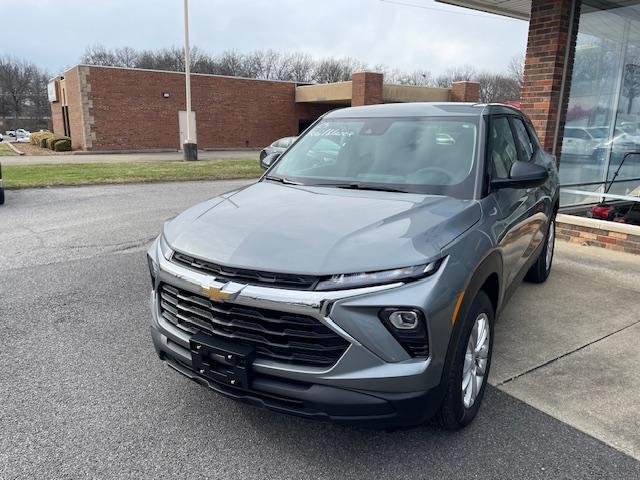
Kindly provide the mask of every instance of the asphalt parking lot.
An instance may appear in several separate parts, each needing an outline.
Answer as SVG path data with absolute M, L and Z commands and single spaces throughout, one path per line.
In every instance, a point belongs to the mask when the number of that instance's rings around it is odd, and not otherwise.
M 544 286 L 523 285 L 497 324 L 491 386 L 477 420 L 459 433 L 448 433 L 429 425 L 395 432 L 361 430 L 316 423 L 263 411 L 223 398 L 176 374 L 157 359 L 148 334 L 148 274 L 144 251 L 165 220 L 199 201 L 247 182 L 227 181 L 21 190 L 7 192 L 7 204 L 0 208 L 0 322 L 5 332 L 0 338 L 0 478 L 373 478 L 458 478 L 543 479 L 640 478 L 640 381 L 638 377 L 640 328 L 637 306 L 639 258 L 609 254 L 577 246 L 559 245 L 555 269 L 549 282 Z

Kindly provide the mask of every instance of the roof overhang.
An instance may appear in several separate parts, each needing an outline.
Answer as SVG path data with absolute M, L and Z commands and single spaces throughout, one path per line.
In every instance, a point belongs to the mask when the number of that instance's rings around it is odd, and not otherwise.
M 449 4 L 481 11 L 514 18 L 524 20 L 528 20 L 530 16 L 532 0 L 435 0 L 441 3 Z
M 342 105 L 351 105 L 352 99 L 352 92 L 353 86 L 351 81 L 345 82 L 296 86 L 295 95 L 295 99 L 296 103 L 328 103 Z M 448 102 L 450 99 L 450 88 L 439 88 L 416 86 L 385 84 L 383 86 L 383 102 L 389 103 L 428 102 Z

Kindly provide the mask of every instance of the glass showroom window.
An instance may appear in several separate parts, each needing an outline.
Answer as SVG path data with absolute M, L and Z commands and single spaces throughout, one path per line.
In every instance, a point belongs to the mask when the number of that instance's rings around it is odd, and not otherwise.
M 565 130 L 561 152 L 560 177 L 564 187 L 561 199 L 562 206 L 585 205 L 601 202 L 606 191 L 609 196 L 606 200 L 630 202 L 640 194 L 640 153 L 632 154 L 640 151 L 640 5 L 615 8 L 615 4 L 623 4 L 628 2 L 607 2 L 608 7 L 603 7 L 603 2 L 592 0 L 584 0 L 580 19 Z M 617 172 L 616 182 L 610 184 Z

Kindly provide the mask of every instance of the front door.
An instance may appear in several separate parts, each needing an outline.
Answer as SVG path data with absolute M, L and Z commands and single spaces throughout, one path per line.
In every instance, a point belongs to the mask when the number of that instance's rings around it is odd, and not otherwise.
M 497 204 L 497 213 L 499 220 L 496 224 L 496 238 L 502 251 L 505 279 L 505 286 L 509 286 L 523 267 L 530 255 L 530 249 L 534 235 L 534 227 L 531 223 L 535 201 L 533 189 L 504 188 L 491 193 Z M 491 119 L 490 136 L 490 165 L 492 178 L 509 178 L 512 165 L 519 160 L 518 149 L 508 116 L 496 116 Z

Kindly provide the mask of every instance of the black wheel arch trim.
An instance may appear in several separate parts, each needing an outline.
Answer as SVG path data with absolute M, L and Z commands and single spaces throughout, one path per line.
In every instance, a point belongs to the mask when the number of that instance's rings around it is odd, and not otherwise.
M 461 304 L 457 314 L 449 340 L 448 347 L 440 384 L 442 385 L 445 380 L 445 375 L 449 370 L 453 357 L 455 351 L 455 347 L 461 335 L 465 318 L 477 294 L 488 279 L 495 274 L 498 280 L 498 290 L 495 304 L 494 319 L 498 317 L 498 313 L 501 309 L 504 297 L 503 272 L 503 261 L 502 256 L 499 250 L 495 249 L 486 256 L 480 263 L 471 276 L 466 286 Z

